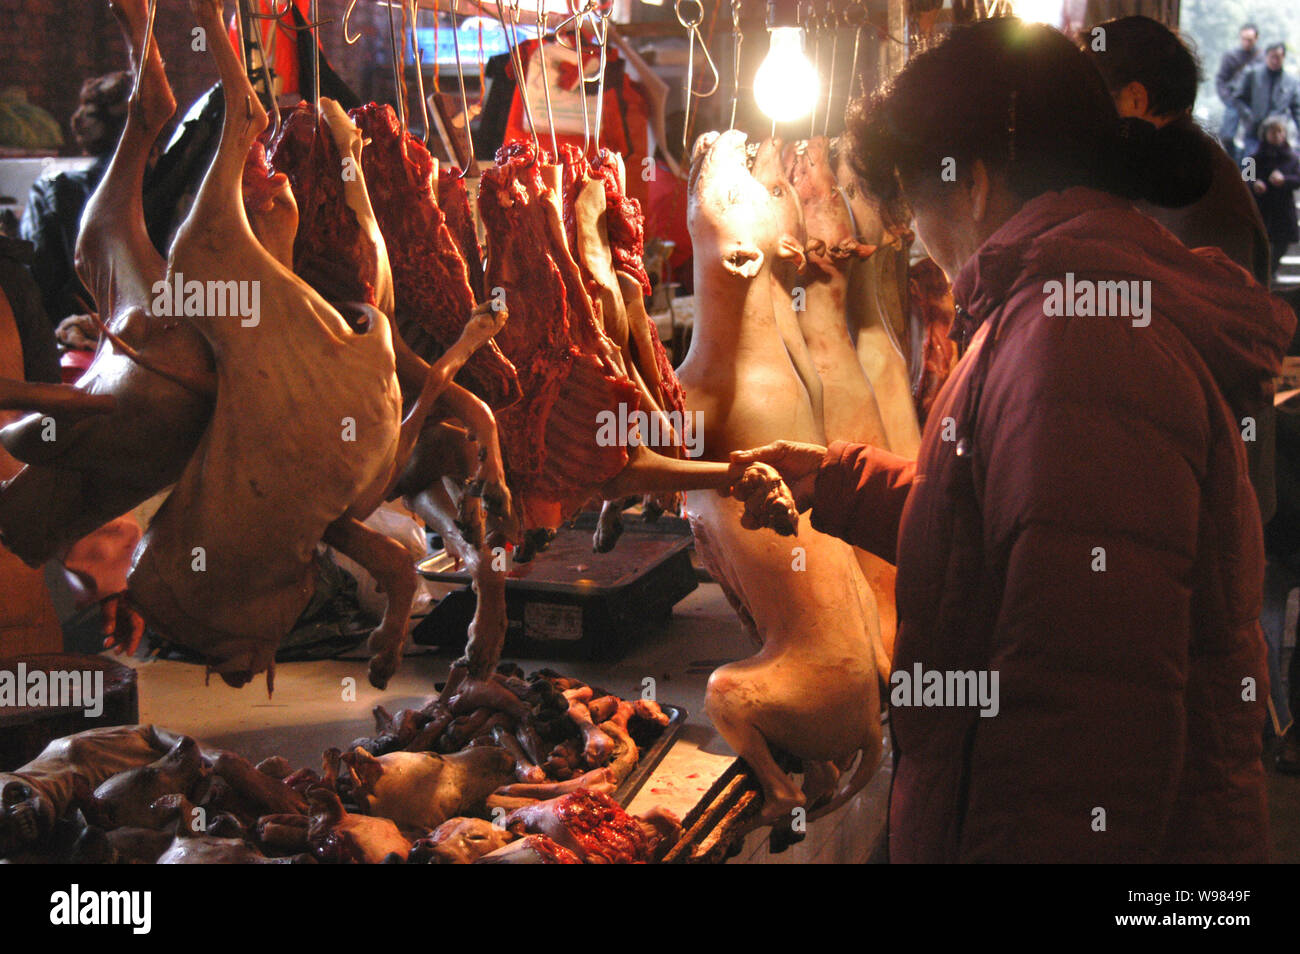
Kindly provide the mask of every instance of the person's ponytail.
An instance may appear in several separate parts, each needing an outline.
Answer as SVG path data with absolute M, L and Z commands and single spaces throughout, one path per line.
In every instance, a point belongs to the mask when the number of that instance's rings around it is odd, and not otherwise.
M 1131 199 L 1142 200 L 1167 208 L 1183 207 L 1198 200 L 1210 189 L 1214 171 L 1213 142 L 1190 123 L 1176 122 L 1159 127 L 1137 118 L 1119 119 L 1110 167 L 1110 190 Z

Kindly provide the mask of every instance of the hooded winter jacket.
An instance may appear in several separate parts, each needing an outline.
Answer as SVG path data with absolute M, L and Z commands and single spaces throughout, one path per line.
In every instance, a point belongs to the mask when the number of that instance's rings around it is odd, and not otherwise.
M 953 283 L 958 312 L 975 330 L 969 348 L 935 402 L 916 463 L 861 445 L 832 444 L 817 477 L 812 524 L 897 563 L 898 633 L 890 691 L 895 764 L 890 810 L 889 857 L 898 862 L 1012 861 L 1254 862 L 1266 858 L 1266 810 L 1261 748 L 1267 690 L 1264 643 L 1258 626 L 1264 557 L 1258 512 L 1246 472 L 1242 422 L 1264 403 L 1295 324 L 1294 315 L 1216 249 L 1190 251 L 1159 225 L 1115 196 L 1079 187 L 1031 199 L 978 250 Z M 953 696 L 899 688 L 960 672 L 984 673 L 997 692 L 996 706 L 955 705 Z

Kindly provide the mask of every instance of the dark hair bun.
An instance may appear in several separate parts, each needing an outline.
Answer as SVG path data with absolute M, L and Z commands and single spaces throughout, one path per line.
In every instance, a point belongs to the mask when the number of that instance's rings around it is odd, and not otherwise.
M 1158 128 L 1143 120 L 1129 117 L 1119 120 L 1114 191 L 1133 199 L 1142 199 L 1163 207 L 1172 208 L 1185 206 L 1202 198 L 1210 190 L 1214 169 L 1213 143 L 1191 122 L 1173 122 Z

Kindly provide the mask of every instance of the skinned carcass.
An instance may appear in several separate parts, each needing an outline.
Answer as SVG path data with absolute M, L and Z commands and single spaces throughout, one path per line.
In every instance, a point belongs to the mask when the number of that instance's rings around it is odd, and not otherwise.
M 110 164 L 85 209 L 76 247 L 77 273 L 92 294 L 104 330 L 92 363 L 75 388 L 79 393 L 113 401 L 109 412 L 79 419 L 55 407 L 24 418 L 0 431 L 4 448 L 27 465 L 0 489 L 0 541 L 29 564 L 38 566 L 90 532 L 126 512 L 175 481 L 201 437 L 211 409 L 213 358 L 203 338 L 185 319 L 157 313 L 155 285 L 165 277 L 165 262 L 148 239 L 142 204 L 142 183 L 151 148 L 176 109 L 156 43 L 143 52 L 147 0 L 118 0 L 110 5 L 127 41 L 133 67 L 143 73 L 138 93 L 129 102 L 126 124 Z
M 876 247 L 873 255 L 852 265 L 849 277 L 847 321 L 862 365 L 872 384 L 888 440 L 887 449 L 900 456 L 915 457 L 920 445 L 920 427 L 912 394 L 909 362 L 918 342 L 912 340 L 907 312 L 907 290 L 908 257 L 905 236 L 887 228 L 875 206 L 861 188 L 850 165 L 847 150 L 840 141 L 832 144 L 833 163 L 840 190 L 852 215 L 858 241 Z
M 860 753 L 859 769 L 846 787 L 819 810 L 833 808 L 864 784 L 880 757 L 877 631 L 872 594 L 847 544 L 804 527 L 791 541 L 742 529 L 742 505 L 713 493 L 692 493 L 686 506 L 701 558 L 732 601 L 748 631 L 761 645 L 756 656 L 720 667 L 710 678 L 705 705 L 716 728 L 759 778 L 764 793 L 763 819 L 774 822 L 805 802 L 805 795 L 778 765 L 769 745 L 810 762 L 836 762 Z M 786 182 L 776 149 L 759 150 L 751 173 L 743 133 L 706 134 L 696 143 L 691 163 L 688 222 L 695 251 L 695 279 L 698 319 L 690 350 L 678 373 L 686 390 L 688 409 L 700 411 L 706 424 L 705 459 L 725 459 L 731 451 L 759 446 L 780 439 L 820 442 L 821 428 L 814 407 L 787 350 L 773 304 L 771 271 L 777 259 L 802 260 L 803 244 L 791 231 Z
M 417 405 L 403 422 L 390 326 L 372 306 L 351 322 L 267 249 L 278 246 L 290 255 L 297 222 L 268 236 L 255 236 L 239 198 L 245 155 L 268 121 L 221 27 L 221 8 L 217 0 L 194 0 L 199 26 L 208 31 L 227 100 L 220 146 L 169 252 L 167 280 L 183 273 L 188 284 L 250 283 L 262 312 L 247 321 L 216 314 L 185 316 L 208 342 L 216 358 L 217 396 L 209 426 L 178 482 L 141 541 L 129 579 L 130 594 L 154 628 L 166 638 L 199 651 L 227 683 L 238 686 L 274 666 L 275 647 L 296 621 L 312 592 L 313 550 L 322 539 L 357 561 L 388 586 L 389 608 L 371 638 L 370 682 L 382 688 L 398 665 L 415 577 L 401 546 L 360 524 L 389 492 L 431 405 L 468 358 L 498 330 L 506 315 L 485 309 L 470 318 L 460 338 L 431 369 Z M 339 111 L 322 104 L 321 117 L 341 155 L 359 163 L 361 136 Z

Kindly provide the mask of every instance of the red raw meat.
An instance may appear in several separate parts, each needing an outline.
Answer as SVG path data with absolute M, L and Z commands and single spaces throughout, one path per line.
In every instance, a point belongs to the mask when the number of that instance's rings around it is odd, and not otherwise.
M 285 116 L 279 133 L 268 152 L 275 171 L 287 175 L 298 206 L 299 223 L 294 246 L 294 271 L 329 301 L 376 304 L 375 289 L 378 278 L 373 246 L 365 242 L 357 216 L 347 204 L 343 192 L 342 157 L 327 125 L 317 121 L 313 105 L 303 101 Z M 364 253 L 363 243 L 372 253 Z
M 565 240 L 553 192 L 542 179 L 540 159 L 531 143 L 512 143 L 499 150 L 496 166 L 484 171 L 480 188 L 480 208 L 489 244 L 487 287 L 503 287 L 511 317 L 495 339 L 506 356 L 515 363 L 524 398 L 498 415 L 502 448 L 512 488 L 521 499 L 526 527 L 556 526 L 627 465 L 627 448 L 621 445 L 601 446 L 596 442 L 597 413 L 626 404 L 630 412 L 640 407 L 637 389 L 616 365 L 614 346 L 600 328 Z
M 507 827 L 550 838 L 559 845 L 572 851 L 587 864 L 628 864 L 649 863 L 651 854 L 650 844 L 640 824 L 609 796 L 584 789 L 516 810 L 506 818 Z
M 402 129 L 391 106 L 371 103 L 348 114 L 370 141 L 362 153 L 362 164 L 370 199 L 387 247 L 395 285 L 396 321 L 400 334 L 413 351 L 430 362 L 459 338 L 475 303 L 467 265 L 438 205 L 433 180 L 433 159 L 421 142 Z M 494 341 L 476 351 L 457 379 L 498 410 L 516 402 L 521 394 L 515 370 Z
M 618 168 L 603 150 L 591 167 L 592 172 L 604 179 L 607 207 L 607 226 L 615 269 L 636 278 L 646 296 L 652 293 L 651 285 L 644 267 L 644 217 L 639 201 L 625 195 L 619 185 Z
M 468 193 L 458 168 L 454 166 L 444 166 L 440 168 L 437 186 L 437 201 L 446 218 L 447 225 L 466 263 L 471 288 L 477 301 L 481 302 L 485 299 L 483 264 L 473 216 L 470 206 Z

